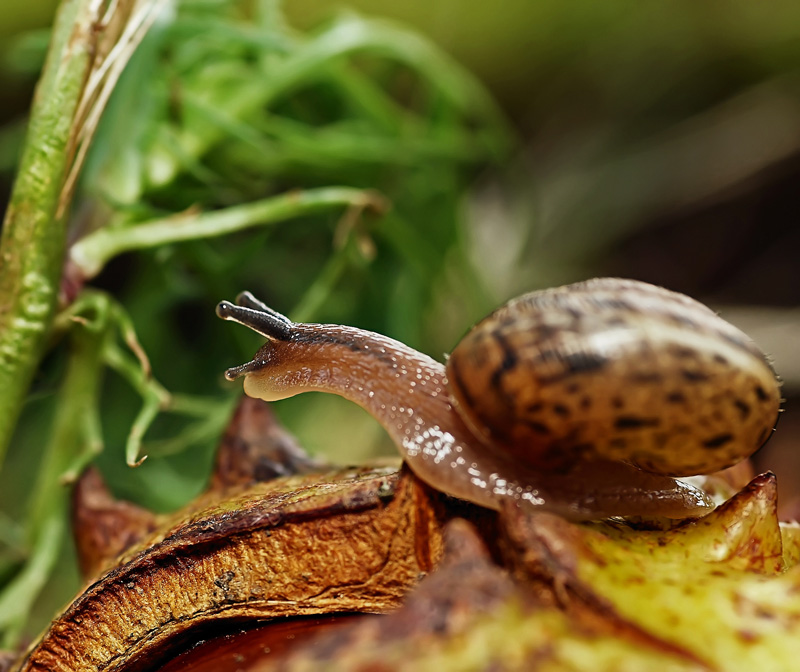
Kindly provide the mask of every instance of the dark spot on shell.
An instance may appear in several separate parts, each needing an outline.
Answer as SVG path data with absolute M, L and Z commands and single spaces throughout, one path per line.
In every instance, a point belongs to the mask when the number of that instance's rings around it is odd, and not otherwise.
M 573 383 L 568 384 L 566 388 L 566 392 L 569 394 L 575 394 L 580 391 L 581 387 L 579 383 L 575 382 L 571 382 Z
M 729 363 L 728 359 L 725 357 L 717 353 L 713 356 L 713 360 L 717 363 L 721 364 L 722 365 L 728 365 Z
M 625 449 L 627 446 L 627 439 L 621 437 L 617 437 L 610 440 L 609 443 L 610 447 L 620 449 Z
M 601 370 L 606 366 L 608 359 L 596 353 L 584 351 L 572 352 L 566 354 L 559 350 L 550 349 L 540 351 L 537 359 L 542 362 L 558 362 L 563 368 L 563 372 L 550 376 L 541 378 L 540 382 L 544 384 L 557 382 L 578 374 Z
M 568 417 L 570 414 L 569 408 L 561 404 L 554 404 L 553 409 L 554 413 L 562 417 Z
M 543 402 L 536 402 L 528 405 L 524 409 L 527 414 L 535 414 L 540 411 L 543 407 Z
M 539 324 L 535 329 L 536 337 L 536 341 L 541 343 L 552 337 L 560 332 L 562 328 L 547 324 Z
M 551 473 L 556 473 L 561 474 L 569 472 L 573 465 L 573 461 L 569 457 L 564 451 L 562 445 L 556 444 L 550 444 L 543 451 L 536 461 L 539 466 Z
M 658 426 L 661 421 L 657 418 L 646 418 L 635 416 L 620 416 L 615 420 L 614 427 L 617 429 L 634 429 L 644 427 Z
M 749 415 L 751 411 L 750 405 L 743 401 L 739 399 L 735 399 L 734 404 L 740 412 L 742 419 L 746 419 Z
M 492 335 L 495 341 L 499 346 L 503 352 L 503 359 L 496 369 L 493 371 L 490 382 L 493 387 L 498 388 L 500 385 L 502 377 L 517 366 L 518 360 L 517 354 L 507 341 L 498 331 L 493 331 Z
M 697 353 L 694 349 L 681 346 L 673 346 L 669 349 L 670 354 L 680 359 L 688 359 L 696 357 Z
M 592 400 L 590 396 L 586 395 L 582 397 L 580 401 L 580 405 L 581 409 L 585 410 L 591 407 L 592 403 Z
M 755 391 L 756 395 L 760 401 L 768 401 L 768 396 L 765 391 L 761 385 L 755 385 Z
M 690 382 L 699 382 L 708 380 L 709 378 L 708 374 L 704 373 L 705 372 L 684 369 L 680 371 L 684 379 Z
M 550 435 L 550 428 L 545 424 L 540 422 L 534 421 L 524 421 L 524 424 L 529 427 L 534 431 L 540 434 L 546 435 Z
M 659 383 L 663 382 L 663 376 L 656 372 L 642 372 L 640 373 L 636 373 L 629 376 L 630 382 L 638 384 Z
M 685 395 L 681 392 L 670 392 L 666 397 L 666 401 L 669 403 L 685 403 L 686 399 Z
M 705 441 L 701 444 L 706 448 L 713 449 L 719 448 L 732 441 L 734 437 L 729 433 L 721 434 L 714 437 Z
M 582 455 L 593 454 L 596 452 L 596 447 L 594 443 L 590 442 L 585 442 L 574 445 L 571 450 L 574 454 Z
M 613 407 L 619 409 L 623 407 L 624 406 L 624 402 L 622 398 L 618 396 L 614 396 L 611 401 Z
M 663 449 L 668 443 L 669 435 L 667 432 L 655 432 L 652 437 L 656 447 L 659 449 Z
M 563 361 L 569 372 L 573 374 L 594 371 L 604 368 L 607 363 L 607 359 L 600 354 L 583 351 L 579 351 L 563 357 Z

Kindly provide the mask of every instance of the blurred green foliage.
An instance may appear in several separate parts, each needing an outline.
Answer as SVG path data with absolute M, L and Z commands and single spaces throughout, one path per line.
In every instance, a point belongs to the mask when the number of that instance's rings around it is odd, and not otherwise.
M 33 0 L 29 2 L 7 2 L 0 4 L 0 39 L 6 39 L 18 35 L 21 31 L 33 29 L 49 24 L 52 18 L 53 13 L 58 3 L 57 0 Z
M 0 579 L 26 576 L 26 568 L 51 565 L 56 556 L 42 511 L 67 510 L 60 477 L 81 467 L 69 445 L 84 442 L 83 454 L 106 445 L 97 462 L 118 494 L 159 511 L 175 508 L 205 487 L 215 446 L 241 387 L 222 381 L 223 369 L 250 358 L 262 339 L 214 317 L 215 303 L 246 288 L 295 319 L 355 324 L 393 335 L 419 347 L 441 353 L 433 318 L 446 296 L 460 287 L 459 310 L 470 315 L 484 310 L 493 300 L 470 273 L 459 224 L 467 187 L 480 171 L 509 157 L 513 136 L 495 102 L 472 76 L 420 35 L 392 24 L 345 13 L 311 33 L 297 33 L 284 23 L 277 3 L 182 0 L 150 30 L 119 81 L 94 139 L 73 208 L 65 289 L 78 297 L 56 321 L 53 346 L 37 376 L 0 479 L 1 522 Z M 324 450 L 332 460 L 359 460 L 380 442 L 376 424 L 347 403 L 318 396 L 282 404 L 281 413 L 312 450 Z M 226 235 L 223 229 L 177 237 L 173 217 L 192 219 L 201 213 L 246 213 L 239 231 Z M 258 228 L 264 219 L 241 209 L 287 193 L 281 222 Z M 144 431 L 146 462 L 136 470 L 125 466 L 123 448 L 131 435 Z M 75 586 L 74 578 L 48 594 L 37 623 Z M 29 600 L 38 588 L 34 579 L 9 584 L 6 600 L 22 591 Z M 7 52 L 7 62 L 31 64 L 36 42 L 19 43 L 24 59 Z M 134 328 L 155 378 L 149 381 L 131 337 Z M 138 231 L 159 231 L 173 243 L 154 246 Z M 330 193 L 344 195 L 344 201 L 303 208 Z M 89 240 L 128 253 L 112 260 Z M 13 629 L 5 641 L 11 643 L 20 633 Z M 103 293 L 80 288 L 86 281 Z

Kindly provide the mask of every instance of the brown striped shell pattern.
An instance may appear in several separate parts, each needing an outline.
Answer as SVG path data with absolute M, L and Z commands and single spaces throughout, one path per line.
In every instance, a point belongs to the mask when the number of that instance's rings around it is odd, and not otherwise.
M 710 473 L 745 460 L 771 436 L 781 406 L 778 381 L 764 355 L 747 336 L 700 303 L 684 295 L 634 280 L 602 278 L 524 295 L 507 303 L 472 328 L 452 352 L 445 366 L 393 339 L 349 326 L 294 323 L 244 292 L 234 304 L 224 300 L 217 308 L 218 316 L 241 323 L 268 337 L 252 361 L 227 371 L 229 380 L 244 375 L 246 394 L 271 401 L 313 389 L 337 394 L 363 406 L 383 425 L 413 472 L 425 482 L 447 494 L 496 509 L 504 499 L 578 519 L 637 514 L 676 517 L 698 516 L 712 507 L 709 497 L 700 489 L 675 477 Z
M 488 444 L 538 468 L 555 468 L 578 459 L 624 460 L 651 472 L 680 476 L 712 472 L 736 464 L 760 447 L 772 433 L 779 412 L 780 396 L 776 377 L 763 354 L 747 336 L 704 305 L 684 295 L 641 282 L 611 278 L 603 278 L 528 294 L 507 303 L 473 328 L 454 350 L 446 364 L 451 393 L 472 431 Z

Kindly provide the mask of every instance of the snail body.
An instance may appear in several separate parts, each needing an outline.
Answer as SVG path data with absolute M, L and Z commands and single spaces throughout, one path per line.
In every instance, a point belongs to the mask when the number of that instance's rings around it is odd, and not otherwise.
M 780 403 L 778 383 L 764 356 L 746 335 L 691 298 L 638 281 L 604 278 L 523 295 L 502 307 L 477 324 L 453 350 L 446 366 L 388 337 L 348 326 L 293 323 L 244 292 L 235 304 L 221 302 L 217 314 L 252 328 L 269 339 L 250 363 L 227 370 L 229 380 L 245 375 L 245 393 L 271 402 L 308 390 L 328 391 L 360 404 L 381 422 L 418 478 L 450 495 L 495 509 L 506 498 L 576 519 L 645 514 L 678 518 L 702 514 L 712 506 L 704 492 L 673 477 L 712 472 L 744 460 L 766 441 L 775 425 Z

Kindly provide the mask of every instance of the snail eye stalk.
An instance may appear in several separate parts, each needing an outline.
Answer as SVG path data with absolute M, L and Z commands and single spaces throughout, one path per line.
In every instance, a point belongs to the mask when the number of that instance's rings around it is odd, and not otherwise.
M 242 376 L 259 370 L 264 364 L 261 360 L 255 359 L 242 365 L 230 368 L 226 370 L 224 375 L 227 380 L 232 381 Z
M 222 319 L 233 321 L 248 327 L 268 338 L 283 341 L 290 340 L 293 330 L 293 323 L 283 315 L 267 307 L 246 291 L 237 297 L 238 305 L 224 300 L 217 305 L 216 315 Z
M 242 291 L 236 298 L 236 305 L 267 313 L 274 317 L 276 319 L 284 322 L 288 325 L 293 324 L 287 317 L 271 308 L 257 298 L 250 291 Z

